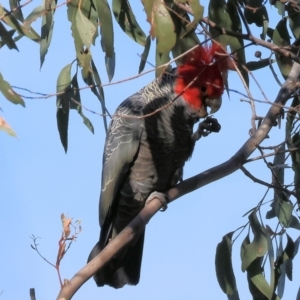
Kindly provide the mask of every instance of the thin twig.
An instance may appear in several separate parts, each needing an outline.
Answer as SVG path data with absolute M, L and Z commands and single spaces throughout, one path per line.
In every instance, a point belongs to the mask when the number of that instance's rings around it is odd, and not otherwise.
M 0 15 L 0 20 L 1 20 L 8 16 L 9 15 L 10 15 L 14 12 L 21 9 L 23 7 L 27 5 L 33 1 L 34 0 L 29 0 L 27 1 L 21 5 L 20 5 L 9 11 L 8 11 L 1 16 Z
M 258 160 L 263 159 L 267 157 L 275 156 L 276 154 L 290 152 L 294 151 L 298 151 L 300 148 L 292 148 L 287 150 L 281 151 L 275 151 L 271 153 L 266 154 L 259 156 L 249 159 L 248 158 L 245 162 L 245 164 L 251 162 Z
M 250 173 L 244 166 L 241 166 L 240 168 L 243 173 L 248 177 L 255 182 L 265 186 L 269 188 L 280 190 L 286 192 L 288 195 L 292 195 L 296 197 L 296 196 L 295 192 L 289 190 L 281 186 L 270 184 L 257 178 Z

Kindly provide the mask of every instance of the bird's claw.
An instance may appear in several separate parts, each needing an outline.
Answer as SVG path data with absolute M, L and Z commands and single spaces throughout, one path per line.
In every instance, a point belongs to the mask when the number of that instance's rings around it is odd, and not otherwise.
M 146 204 L 150 203 L 153 199 L 157 198 L 161 203 L 162 205 L 162 209 L 161 207 L 160 211 L 165 211 L 167 209 L 168 205 L 167 205 L 169 201 L 167 196 L 165 194 L 158 192 L 152 192 L 148 198 L 146 202 Z
M 199 140 L 203 135 L 204 137 L 208 135 L 212 132 L 219 132 L 221 128 L 221 126 L 216 118 L 211 117 L 207 117 L 205 120 L 200 123 L 197 130 L 193 133 L 192 138 L 195 141 Z

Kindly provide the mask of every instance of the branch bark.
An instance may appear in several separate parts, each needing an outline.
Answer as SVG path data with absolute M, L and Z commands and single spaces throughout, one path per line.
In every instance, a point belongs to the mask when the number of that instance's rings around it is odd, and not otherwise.
M 280 90 L 276 99 L 264 119 L 260 126 L 256 131 L 230 159 L 223 163 L 186 180 L 165 192 L 171 202 L 186 194 L 217 180 L 229 175 L 237 170 L 245 163 L 247 158 L 254 152 L 257 147 L 265 138 L 270 131 L 281 109 L 281 105 L 284 105 L 291 96 L 298 88 L 298 81 L 300 77 L 300 65 L 295 62 L 288 78 Z M 102 252 L 91 261 L 78 272 L 74 276 L 70 281 L 66 282 L 60 291 L 57 300 L 70 300 L 76 292 L 86 281 L 92 277 L 94 273 L 102 267 L 119 251 L 133 240 L 146 225 L 152 217 L 162 206 L 161 202 L 157 199 L 152 199 L 143 209 L 129 225 L 104 248 Z

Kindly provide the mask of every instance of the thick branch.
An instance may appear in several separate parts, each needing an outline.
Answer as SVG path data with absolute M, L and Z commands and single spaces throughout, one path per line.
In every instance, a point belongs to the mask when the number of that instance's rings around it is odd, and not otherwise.
M 284 105 L 286 102 L 297 89 L 297 83 L 300 76 L 300 65 L 295 62 L 289 76 L 285 83 L 279 92 L 277 97 L 274 103 L 279 105 L 272 105 L 260 126 L 257 130 L 234 155 L 227 161 L 202 173 L 188 179 L 167 191 L 166 194 L 171 202 L 178 198 L 199 188 L 212 182 L 220 179 L 238 170 L 245 162 L 248 157 L 254 152 L 256 148 L 265 138 L 270 131 L 281 109 L 280 105 Z M 157 199 L 152 199 L 128 226 L 105 247 L 99 255 L 98 255 L 84 267 L 69 281 L 64 285 L 59 294 L 57 299 L 62 300 L 71 299 L 78 289 L 102 267 L 119 251 L 133 240 L 135 236 L 139 234 L 152 217 L 162 206 L 161 202 Z

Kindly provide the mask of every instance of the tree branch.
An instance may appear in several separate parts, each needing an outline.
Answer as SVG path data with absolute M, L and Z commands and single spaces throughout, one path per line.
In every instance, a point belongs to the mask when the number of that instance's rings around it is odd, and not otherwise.
M 242 166 L 241 168 L 240 168 L 243 173 L 252 180 L 256 183 L 260 184 L 272 189 L 275 189 L 283 191 L 288 195 L 292 195 L 296 197 L 296 196 L 295 192 L 289 190 L 281 186 L 277 185 L 270 184 L 257 178 L 250 173 L 246 168 Z
M 165 192 L 171 202 L 182 196 L 208 184 L 229 175 L 239 169 L 245 163 L 247 158 L 254 152 L 257 147 L 265 138 L 270 131 L 281 109 L 280 105 L 285 105 L 286 102 L 297 89 L 297 83 L 300 76 L 300 65 L 295 62 L 288 78 L 279 92 L 277 97 L 274 103 L 278 105 L 272 105 L 260 126 L 256 131 L 232 157 L 227 161 L 186 180 Z M 162 206 L 161 202 L 155 198 L 145 206 L 142 210 L 128 226 L 122 231 L 91 261 L 78 272 L 74 276 L 71 280 L 65 283 L 56 299 L 60 300 L 69 300 L 84 283 L 89 279 L 115 255 L 119 251 L 133 240 L 145 226 L 151 218 Z

